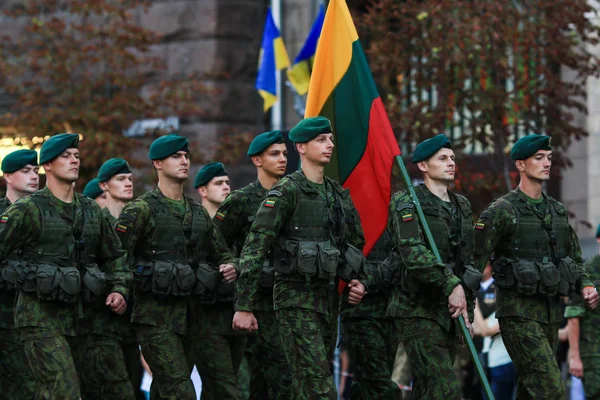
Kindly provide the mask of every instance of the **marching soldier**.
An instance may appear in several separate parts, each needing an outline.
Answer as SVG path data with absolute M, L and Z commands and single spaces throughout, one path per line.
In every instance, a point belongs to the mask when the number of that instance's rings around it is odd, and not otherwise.
M 106 198 L 106 193 L 100 188 L 99 183 L 97 178 L 94 178 L 87 183 L 82 193 L 85 196 L 95 201 L 101 208 L 105 208 Z

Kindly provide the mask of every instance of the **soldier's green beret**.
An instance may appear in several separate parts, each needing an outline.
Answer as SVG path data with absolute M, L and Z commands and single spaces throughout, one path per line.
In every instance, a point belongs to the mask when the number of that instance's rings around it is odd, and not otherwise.
M 100 188 L 98 179 L 94 178 L 87 183 L 83 191 L 83 195 L 87 197 L 92 199 L 96 199 L 98 197 L 103 194 L 103 190 Z
M 221 162 L 215 162 L 208 164 L 201 168 L 196 176 L 194 184 L 194 189 L 205 185 L 211 181 L 215 177 L 223 176 L 227 176 L 227 172 L 224 166 Z
M 44 142 L 41 148 L 39 161 L 40 165 L 50 162 L 70 148 L 78 148 L 79 138 L 79 134 L 71 134 L 63 133 L 51 137 Z
M 330 120 L 322 116 L 317 116 L 303 119 L 293 128 L 290 131 L 288 136 L 290 140 L 295 143 L 304 143 L 313 139 L 317 136 L 324 133 L 331 133 L 332 129 Z
M 149 160 L 161 160 L 166 158 L 180 151 L 189 151 L 187 138 L 176 134 L 170 134 L 157 138 L 151 145 L 149 151 Z
M 285 143 L 283 136 L 279 130 L 272 131 L 266 132 L 257 135 L 251 143 L 247 152 L 247 156 L 251 157 L 260 154 L 270 146 L 275 143 Z
M 25 149 L 21 149 L 10 153 L 4 157 L 1 164 L 1 168 L 2 172 L 6 173 L 10 173 L 15 172 L 19 170 L 27 165 L 38 166 L 37 156 L 37 152 L 31 150 Z
M 423 141 L 417 145 L 413 153 L 412 162 L 416 164 L 416 163 L 427 160 L 441 149 L 446 148 L 452 149 L 452 145 L 449 139 L 443 134 L 439 134 Z
M 121 158 L 112 158 L 103 163 L 99 170 L 97 178 L 98 182 L 105 182 L 109 180 L 114 176 L 118 174 L 123 174 L 132 172 L 127 161 Z
M 521 138 L 516 142 L 511 150 L 510 155 L 513 160 L 524 160 L 530 157 L 540 150 L 551 150 L 550 143 L 550 137 L 548 136 L 535 134 L 531 134 L 525 136 Z
M 600 238 L 600 223 L 597 228 L 595 236 L 596 238 Z

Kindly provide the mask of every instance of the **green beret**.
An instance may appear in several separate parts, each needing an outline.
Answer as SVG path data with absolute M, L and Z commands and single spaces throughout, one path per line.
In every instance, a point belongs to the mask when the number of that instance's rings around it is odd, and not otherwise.
M 180 151 L 184 151 L 189 152 L 188 143 L 188 138 L 175 134 L 169 134 L 156 139 L 151 145 L 149 151 L 149 159 L 154 160 L 161 160 L 166 158 Z
M 4 157 L 1 164 L 1 168 L 2 172 L 6 173 L 10 173 L 15 172 L 19 170 L 27 165 L 38 166 L 37 156 L 37 152 L 33 150 L 24 149 L 20 149 L 10 153 Z
M 87 183 L 83 191 L 83 195 L 87 197 L 92 199 L 96 199 L 98 197 L 103 194 L 103 190 L 100 188 L 98 179 L 96 178 L 93 179 Z
M 109 180 L 114 176 L 118 174 L 123 174 L 132 172 L 127 161 L 121 158 L 112 158 L 103 163 L 99 170 L 97 178 L 98 182 L 105 182 Z
M 600 223 L 597 228 L 595 236 L 596 238 L 600 238 Z
M 291 129 L 288 136 L 291 141 L 295 143 L 304 143 L 313 139 L 317 136 L 324 133 L 331 133 L 332 129 L 330 120 L 322 116 L 318 116 L 316 117 L 306 118 L 300 121 L 295 127 Z
M 550 143 L 550 137 L 548 136 L 535 134 L 531 134 L 525 136 L 521 138 L 516 142 L 511 150 L 510 155 L 513 160 L 524 160 L 530 157 L 540 150 L 551 150 Z
M 227 172 L 224 166 L 221 162 L 215 162 L 206 165 L 200 169 L 196 176 L 194 184 L 194 189 L 205 185 L 211 181 L 215 177 L 223 176 L 227 176 Z
M 283 136 L 279 130 L 273 130 L 275 131 L 266 132 L 262 133 L 255 137 L 251 143 L 247 152 L 247 156 L 251 157 L 260 154 L 270 146 L 275 143 L 285 143 Z
M 416 163 L 427 160 L 431 157 L 441 149 L 446 148 L 452 149 L 452 145 L 449 139 L 443 134 L 438 134 L 438 135 L 423 141 L 417 145 L 413 153 L 412 158 L 412 162 L 416 164 Z
M 40 165 L 50 162 L 70 148 L 78 148 L 79 138 L 79 134 L 71 134 L 63 133 L 51 137 L 44 142 L 41 148 L 39 161 Z

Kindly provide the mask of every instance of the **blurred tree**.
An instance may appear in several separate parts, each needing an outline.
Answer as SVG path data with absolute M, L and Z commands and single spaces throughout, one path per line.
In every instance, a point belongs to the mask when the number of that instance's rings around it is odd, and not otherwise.
M 567 0 L 556 2 L 543 0 L 479 1 L 467 0 L 348 0 L 363 16 L 357 19 L 361 36 L 393 125 L 404 153 L 410 153 L 414 144 L 435 134 L 444 133 L 452 137 L 457 150 L 481 156 L 478 163 L 462 161 L 457 186 L 466 191 L 477 210 L 515 185 L 515 177 L 510 174 L 511 164 L 506 152 L 520 135 L 535 133 L 550 135 L 556 153 L 555 174 L 570 163 L 559 154 L 572 141 L 587 135 L 586 129 L 575 122 L 575 114 L 585 113 L 586 78 L 599 75 L 600 65 L 593 48 L 598 42 L 599 29 L 590 19 L 596 12 L 586 0 Z
M 124 137 L 122 133 L 136 120 L 147 118 L 163 118 L 174 115 L 184 118 L 189 115 L 203 116 L 202 101 L 206 101 L 207 90 L 197 76 L 180 76 L 170 80 L 164 80 L 165 61 L 152 55 L 152 46 L 161 42 L 161 36 L 136 24 L 133 18 L 135 12 L 151 5 L 149 0 L 34 0 L 22 2 L 5 11 L 6 15 L 26 23 L 23 34 L 17 37 L 6 35 L 0 39 L 0 90 L 4 90 L 13 101 L 6 112 L 0 115 L 0 127 L 7 127 L 27 137 L 42 137 L 65 131 L 77 132 L 83 135 L 81 181 L 87 181 L 94 175 L 101 163 L 110 157 L 125 157 L 131 160 L 146 160 L 146 152 L 135 151 L 140 141 Z M 157 136 L 168 132 L 152 132 L 150 136 Z

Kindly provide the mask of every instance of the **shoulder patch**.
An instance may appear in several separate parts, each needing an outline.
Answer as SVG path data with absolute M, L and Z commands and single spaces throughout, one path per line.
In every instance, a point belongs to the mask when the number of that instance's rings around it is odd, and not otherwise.
M 223 221 L 225 217 L 225 213 L 224 213 L 220 211 L 219 211 L 215 214 L 215 218 L 221 221 Z
M 4 215 L 0 218 L 0 223 L 7 223 L 9 218 L 8 216 Z
M 402 222 L 408 222 L 413 220 L 414 218 L 412 213 L 409 213 L 405 214 L 403 213 L 402 217 L 401 215 Z
M 126 233 L 128 228 L 126 225 L 121 224 L 117 224 L 115 228 L 115 230 L 121 233 Z
M 481 220 L 479 221 L 475 224 L 475 229 L 478 230 L 483 230 L 485 227 L 485 223 L 481 222 Z
M 122 213 L 119 217 L 119 218 L 123 218 L 132 222 L 135 221 L 136 218 L 131 214 L 127 213 Z
M 264 206 L 269 208 L 273 208 L 275 206 L 276 202 L 277 201 L 273 200 L 269 199 L 264 202 Z

